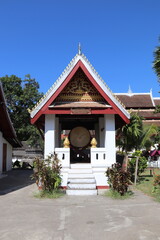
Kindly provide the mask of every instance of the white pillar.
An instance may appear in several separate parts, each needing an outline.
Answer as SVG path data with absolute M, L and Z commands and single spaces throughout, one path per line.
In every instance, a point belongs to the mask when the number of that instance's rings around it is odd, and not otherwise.
M 106 115 L 108 114 L 104 115 L 104 130 L 105 136 L 104 140 L 105 138 L 104 146 L 106 150 L 107 157 L 108 163 L 107 165 L 110 165 L 116 162 L 116 151 L 115 134 L 115 115 L 108 115 L 110 114 Z
M 60 133 L 59 132 L 59 117 L 56 117 L 55 120 L 55 147 L 58 148 L 60 147 L 59 144 Z
M 55 114 L 49 114 L 45 115 L 45 139 L 44 156 L 46 158 L 51 154 L 53 154 L 55 150 L 55 129 L 56 131 L 55 126 L 56 128 L 55 123 Z

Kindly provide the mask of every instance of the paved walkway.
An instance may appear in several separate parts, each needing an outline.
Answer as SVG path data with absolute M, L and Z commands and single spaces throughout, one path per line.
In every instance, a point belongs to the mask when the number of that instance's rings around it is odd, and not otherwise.
M 8 191 L 8 193 L 1 190 L 0 201 L 0 239 L 5 240 L 77 240 L 156 240 L 160 240 L 160 204 L 154 201 L 140 192 L 136 192 L 134 196 L 128 200 L 114 200 L 101 196 L 88 196 L 82 197 L 75 196 L 65 196 L 59 199 L 48 199 L 40 200 L 33 197 L 33 192 L 37 190 L 35 184 L 31 184 L 30 179 L 28 183 L 24 181 L 21 187 L 19 182 L 18 190 L 12 186 L 12 192 Z M 17 179 L 23 178 L 22 173 L 20 170 L 17 174 Z M 3 181 L 8 181 L 4 178 L 0 180 L 0 186 L 3 186 Z

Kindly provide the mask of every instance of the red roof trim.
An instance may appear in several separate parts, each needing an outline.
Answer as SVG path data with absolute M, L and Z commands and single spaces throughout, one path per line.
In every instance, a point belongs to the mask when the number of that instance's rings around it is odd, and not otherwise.
M 64 109 L 59 109 L 51 110 L 47 109 L 44 113 L 43 111 L 43 114 L 71 114 L 71 109 L 66 109 L 68 110 Z M 116 114 L 115 110 L 113 109 L 91 109 L 91 114 Z
M 42 114 L 46 114 L 48 107 L 55 99 L 61 92 L 69 82 L 74 75 L 78 69 L 79 68 L 81 68 L 84 72 L 88 78 L 95 87 L 108 103 L 112 106 L 115 111 L 114 115 L 115 114 L 116 114 L 120 115 L 123 120 L 127 123 L 129 122 L 129 120 L 125 115 L 114 103 L 101 88 L 98 84 L 94 79 L 85 66 L 82 62 L 80 59 L 66 78 L 61 85 L 55 92 L 52 96 L 31 120 L 31 123 L 34 124 Z

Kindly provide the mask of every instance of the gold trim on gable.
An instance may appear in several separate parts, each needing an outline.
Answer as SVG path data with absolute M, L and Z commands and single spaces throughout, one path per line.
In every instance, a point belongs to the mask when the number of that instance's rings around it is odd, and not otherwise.
M 104 99 L 99 93 L 97 90 L 91 83 L 88 79 L 87 77 L 81 69 L 79 69 L 68 84 L 56 99 L 55 102 L 66 102 L 79 101 L 84 102 L 82 101 L 95 102 L 103 102 L 104 100 Z

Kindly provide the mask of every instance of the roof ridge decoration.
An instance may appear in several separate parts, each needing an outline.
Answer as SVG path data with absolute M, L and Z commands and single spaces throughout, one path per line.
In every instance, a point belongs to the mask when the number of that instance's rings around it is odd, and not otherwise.
M 155 107 L 155 103 L 153 98 L 152 89 L 151 87 L 150 91 L 150 95 L 153 106 Z
M 73 68 L 78 62 L 80 60 L 83 62 L 81 63 L 85 62 L 88 66 L 88 67 L 86 66 L 89 72 L 92 71 L 91 76 L 92 74 L 92 72 L 101 84 L 106 87 L 111 98 L 113 101 L 112 97 L 115 99 L 116 103 L 117 104 L 118 104 L 122 112 L 126 114 L 128 117 L 129 119 L 129 114 L 124 105 L 119 99 L 111 90 L 102 78 L 98 73 L 90 62 L 87 58 L 82 52 L 81 54 L 81 50 L 78 49 L 78 55 L 77 53 L 73 59 L 72 57 L 72 59 L 62 73 L 50 88 L 39 101 L 32 109 L 33 110 L 29 110 L 30 114 L 31 114 L 31 118 L 41 109 L 43 102 L 45 99 L 49 99 L 50 94 L 52 93 L 53 89 L 55 89 L 55 92 L 58 88 L 58 84 L 60 87 L 60 85 L 63 81 L 61 80 L 65 79 Z M 103 90 L 104 92 L 104 89 Z

